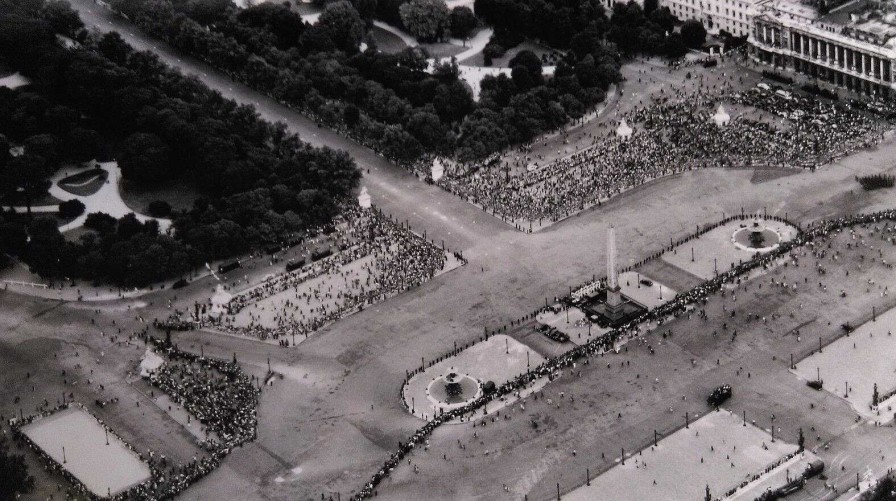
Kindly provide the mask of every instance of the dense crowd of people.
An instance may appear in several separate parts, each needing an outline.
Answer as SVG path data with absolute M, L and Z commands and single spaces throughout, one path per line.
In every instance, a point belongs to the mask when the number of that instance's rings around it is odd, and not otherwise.
M 417 445 L 424 444 L 431 433 L 441 425 L 472 414 L 495 399 L 501 399 L 542 378 L 554 378 L 563 370 L 584 358 L 586 364 L 590 357 L 612 350 L 618 341 L 625 336 L 635 336 L 640 325 L 646 322 L 661 324 L 668 319 L 682 315 L 690 305 L 706 304 L 710 296 L 718 292 L 728 284 L 736 283 L 740 278 L 758 269 L 767 269 L 782 258 L 798 259 L 803 247 L 811 248 L 814 241 L 823 240 L 844 229 L 858 226 L 877 225 L 883 222 L 896 223 L 896 208 L 874 213 L 840 217 L 815 223 L 801 229 L 794 239 L 784 242 L 774 250 L 764 254 L 756 253 L 750 261 L 743 262 L 686 292 L 680 293 L 669 301 L 645 313 L 628 324 L 555 357 L 549 358 L 538 366 L 497 387 L 493 392 L 485 393 L 466 405 L 435 416 L 419 429 L 405 442 L 400 443 L 399 447 L 353 498 L 359 500 L 375 496 L 377 486 L 406 458 Z M 669 246 L 665 251 L 688 240 L 686 238 Z M 748 216 L 733 216 L 718 224 L 734 219 Z M 775 220 L 786 222 L 782 217 L 768 217 Z M 896 225 L 889 227 L 891 234 L 896 232 Z M 891 235 L 889 241 L 896 241 Z
M 180 464 L 154 452 L 140 453 L 124 440 L 118 439 L 150 467 L 151 479 L 126 491 L 111 496 L 93 493 L 66 469 L 27 437 L 21 430 L 25 425 L 69 407 L 71 402 L 48 408 L 34 415 L 14 417 L 7 422 L 12 428 L 14 438 L 23 442 L 44 460 L 46 467 L 65 477 L 73 487 L 70 494 L 77 498 L 126 500 L 170 499 L 218 467 L 223 459 L 236 447 L 255 439 L 257 435 L 257 422 L 256 409 L 260 392 L 235 361 L 218 360 L 181 351 L 167 341 L 147 336 L 146 340 L 166 356 L 166 362 L 151 375 L 149 383 L 163 391 L 199 420 L 215 437 L 199 443 L 208 455 Z
M 297 336 L 305 337 L 316 330 L 346 315 L 428 281 L 446 266 L 448 259 L 444 251 L 378 211 L 371 209 L 349 208 L 340 217 L 344 222 L 330 239 L 343 241 L 342 250 L 292 271 L 269 279 L 257 286 L 234 296 L 225 306 L 225 315 L 207 317 L 202 324 L 220 330 L 264 339 L 275 339 L 285 346 Z
M 879 141 L 888 124 L 880 115 L 851 105 L 757 87 L 743 92 L 734 92 L 728 84 L 717 88 L 702 87 L 696 92 L 677 91 L 659 96 L 626 114 L 624 118 L 634 131 L 630 137 L 617 135 L 615 129 L 603 128 L 606 133 L 587 133 L 590 145 L 577 148 L 572 154 L 544 165 L 537 156 L 526 155 L 516 160 L 491 161 L 474 164 L 450 164 L 437 184 L 461 197 L 521 226 L 557 221 L 627 190 L 661 176 L 706 167 L 748 167 L 769 166 L 814 168 Z M 732 117 L 727 125 L 716 125 L 712 115 L 721 101 L 751 111 Z
M 152 474 L 151 480 L 123 494 L 121 499 L 169 499 L 203 477 L 211 473 L 234 448 L 255 439 L 257 435 L 257 408 L 260 392 L 235 361 L 220 360 L 181 351 L 166 340 L 148 337 L 148 341 L 159 351 L 165 355 L 166 362 L 151 375 L 148 382 L 163 391 L 200 421 L 214 437 L 199 443 L 209 454 L 185 464 L 172 464 L 164 458 L 152 454 L 147 458 Z
M 196 417 L 217 439 L 203 444 L 206 449 L 213 450 L 219 447 L 230 448 L 255 438 L 257 423 L 256 407 L 259 391 L 235 362 L 228 362 L 202 357 L 166 348 L 167 362 L 163 364 L 150 375 L 149 383 L 165 392 L 175 402 L 183 406 L 187 412 Z

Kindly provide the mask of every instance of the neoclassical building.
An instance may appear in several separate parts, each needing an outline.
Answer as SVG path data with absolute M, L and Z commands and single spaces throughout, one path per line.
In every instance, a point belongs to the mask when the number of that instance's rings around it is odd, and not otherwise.
M 755 60 L 776 69 L 790 71 L 824 83 L 866 94 L 888 96 L 896 89 L 893 66 L 896 61 L 896 10 L 893 5 L 856 0 L 844 4 L 823 16 L 815 7 L 787 0 L 770 0 L 760 6 L 760 11 L 754 19 L 754 30 L 750 37 L 751 55 Z
M 715 34 L 722 30 L 736 36 L 744 36 L 752 33 L 753 19 L 758 12 L 758 6 L 763 0 L 660 0 L 661 5 L 669 8 L 672 13 L 681 20 L 695 19 L 701 22 L 708 32 Z

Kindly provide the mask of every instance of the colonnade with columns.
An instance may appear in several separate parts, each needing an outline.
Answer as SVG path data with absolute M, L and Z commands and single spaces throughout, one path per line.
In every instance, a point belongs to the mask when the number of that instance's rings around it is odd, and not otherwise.
M 764 63 L 787 69 L 842 87 L 861 93 L 890 95 L 891 86 L 894 82 L 893 61 L 884 55 L 841 44 L 812 34 L 800 32 L 793 29 L 756 21 L 754 34 L 754 57 Z

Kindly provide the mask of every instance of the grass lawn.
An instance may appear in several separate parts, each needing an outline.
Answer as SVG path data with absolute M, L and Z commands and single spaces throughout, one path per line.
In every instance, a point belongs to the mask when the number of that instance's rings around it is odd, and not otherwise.
M 376 42 L 379 51 L 389 54 L 395 54 L 407 48 L 407 46 L 401 38 L 394 34 L 377 26 L 373 26 L 369 31 L 369 32 Z
M 421 44 L 421 47 L 425 49 L 430 58 L 439 59 L 453 56 L 465 51 L 466 48 L 456 45 L 448 43 L 434 43 L 432 44 Z

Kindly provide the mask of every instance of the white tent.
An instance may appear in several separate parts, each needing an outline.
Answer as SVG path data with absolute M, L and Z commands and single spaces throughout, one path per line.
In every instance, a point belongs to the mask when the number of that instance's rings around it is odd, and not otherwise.
M 434 159 L 431 169 L 431 179 L 435 182 L 441 179 L 444 175 L 444 166 L 440 159 Z
M 624 138 L 622 139 L 627 139 L 631 137 L 633 130 L 627 123 L 625 119 L 623 118 L 616 130 L 617 136 Z
M 212 316 L 219 316 L 227 312 L 227 308 L 226 307 L 232 298 L 231 294 L 225 291 L 223 285 L 218 285 L 214 294 L 211 299 L 212 304 L 209 313 Z
M 367 209 L 371 207 L 371 197 L 368 192 L 366 187 L 362 187 L 360 195 L 358 197 L 358 202 L 361 208 Z
M 722 104 L 720 103 L 717 110 L 715 114 L 712 118 L 715 123 L 719 126 L 723 126 L 727 125 L 730 121 L 730 116 L 727 112 Z
M 143 358 L 140 364 L 140 373 L 141 377 L 147 378 L 159 368 L 164 363 L 164 359 L 163 359 L 153 351 L 151 349 L 147 348 Z

